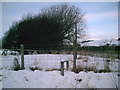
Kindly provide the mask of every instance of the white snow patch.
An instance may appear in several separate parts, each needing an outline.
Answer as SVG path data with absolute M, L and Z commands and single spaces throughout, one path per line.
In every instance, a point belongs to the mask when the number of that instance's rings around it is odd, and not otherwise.
M 52 71 L 48 72 L 35 70 L 34 72 L 27 70 L 13 71 L 7 70 L 3 70 L 3 74 L 2 85 L 3 88 L 116 88 L 115 83 L 113 82 L 115 82 L 112 76 L 112 73 L 97 73 L 91 72 L 85 73 L 87 72 L 81 72 L 78 74 L 72 73 L 74 72 L 66 71 L 64 76 L 62 76 L 60 75 L 60 71 Z M 117 76 L 115 73 L 115 77 L 117 78 Z M 81 81 L 77 81 L 80 79 L 81 79 Z

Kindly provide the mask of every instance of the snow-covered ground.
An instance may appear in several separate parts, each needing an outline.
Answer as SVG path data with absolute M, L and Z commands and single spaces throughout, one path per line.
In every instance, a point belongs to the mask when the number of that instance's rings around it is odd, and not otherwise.
M 13 66 L 14 58 L 17 58 L 20 64 L 21 60 L 19 55 L 14 55 L 0 56 L 0 79 L 1 89 L 2 87 L 5 88 L 114 88 L 118 87 L 118 73 L 117 75 L 118 69 L 118 64 L 119 60 L 115 59 L 116 60 L 110 60 L 109 67 L 113 72 L 99 73 L 95 73 L 92 71 L 90 71 L 86 72 L 82 71 L 77 74 L 73 72 L 71 72 L 71 69 L 73 65 L 73 55 L 67 54 L 38 54 L 34 55 L 26 55 L 24 56 L 25 60 L 25 70 L 13 71 Z M 94 68 L 98 70 L 106 68 L 105 67 L 107 58 L 99 58 L 87 56 L 82 56 L 78 55 L 77 64 L 77 68 L 83 68 L 81 69 L 88 68 Z M 60 68 L 60 61 L 64 61 L 62 60 L 68 60 L 70 65 L 68 70 L 65 70 L 65 75 L 63 76 L 62 77 L 59 70 Z M 30 68 L 32 67 L 37 67 L 38 69 L 39 70 L 31 71 Z
M 87 72 L 89 73 L 83 72 L 79 72 L 79 74 L 75 74 L 74 72 L 66 71 L 65 70 L 65 75 L 63 76 L 60 75 L 60 71 L 50 71 L 48 72 L 36 70 L 34 72 L 29 70 L 12 71 L 8 70 L 3 70 L 3 75 L 1 79 L 2 81 L 2 87 L 5 88 L 116 88 L 116 85 L 118 85 L 118 79 L 116 74 L 108 73 L 101 73 Z

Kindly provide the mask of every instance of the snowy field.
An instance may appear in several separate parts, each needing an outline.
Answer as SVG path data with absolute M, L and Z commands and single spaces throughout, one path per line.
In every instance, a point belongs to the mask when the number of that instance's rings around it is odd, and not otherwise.
M 106 64 L 106 60 L 108 60 L 108 58 L 99 58 L 87 56 L 82 56 L 78 55 L 77 64 L 77 68 L 82 70 L 78 73 L 75 73 L 71 71 L 73 64 L 73 55 L 67 54 L 38 54 L 34 55 L 26 55 L 24 56 L 25 60 L 25 70 L 21 70 L 17 71 L 12 70 L 14 66 L 14 58 L 17 58 L 20 65 L 21 60 L 19 55 L 14 55 L 0 56 L 0 84 L 1 88 L 114 88 L 118 87 L 118 77 L 119 79 L 118 70 L 118 64 L 119 60 L 117 59 L 114 60 L 110 59 L 109 64 L 109 70 L 110 68 L 111 72 L 99 73 L 101 72 L 93 72 L 97 70 L 97 71 L 102 70 L 105 68 Z M 60 71 L 60 61 L 64 61 L 62 60 L 68 60 L 69 62 L 69 69 L 67 70 L 65 70 L 64 76 L 61 76 Z M 36 68 L 38 69 L 33 71 L 29 69 L 31 68 Z M 88 70 L 87 72 L 85 71 Z

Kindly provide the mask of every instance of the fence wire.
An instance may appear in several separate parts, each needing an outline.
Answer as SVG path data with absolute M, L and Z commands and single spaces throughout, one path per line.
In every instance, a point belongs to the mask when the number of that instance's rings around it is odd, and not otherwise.
M 34 50 L 24 49 L 24 63 L 25 69 L 36 70 L 42 70 L 46 71 L 59 70 L 61 69 L 61 66 L 60 62 L 63 61 L 68 60 L 69 62 L 69 66 L 70 70 L 72 69 L 73 65 L 73 51 L 66 50 L 59 50 L 61 51 L 55 50 Z M 109 64 L 109 69 L 112 71 L 119 71 L 118 69 L 118 65 L 119 59 L 117 59 L 117 55 L 116 52 L 102 52 L 104 53 L 97 51 L 92 52 L 84 51 L 78 51 L 77 60 L 76 59 L 77 65 L 78 72 L 79 71 L 85 70 L 85 69 L 89 71 L 95 71 L 95 69 L 101 69 L 101 70 L 105 69 L 106 65 Z M 0 69 L 13 69 L 14 67 L 15 62 L 14 60 L 16 57 L 18 61 L 20 66 L 21 66 L 21 56 L 20 49 L 18 49 L 14 50 L 12 49 L 7 51 L 7 55 L 1 55 L 0 57 L 0 61 L 2 64 L 0 65 Z M 109 63 L 107 63 L 107 60 L 109 60 Z M 2 52 L 3 54 L 3 49 Z

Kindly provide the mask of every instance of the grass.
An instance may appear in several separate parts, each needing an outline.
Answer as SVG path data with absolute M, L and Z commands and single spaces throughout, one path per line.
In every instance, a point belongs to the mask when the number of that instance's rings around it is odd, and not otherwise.
M 80 73 L 78 72 L 83 71 L 84 68 L 80 67 L 82 66 L 77 66 L 76 71 L 76 73 Z
M 92 71 L 97 72 L 96 66 L 93 65 L 86 68 L 87 71 Z
M 30 67 L 30 68 L 31 71 L 40 70 L 41 72 L 42 68 L 34 67 Z
M 101 69 L 96 71 L 99 73 L 103 73 L 108 72 L 112 72 L 112 70 L 108 69 Z
M 48 69 L 45 71 L 61 71 L 61 69 L 51 68 L 53 69 Z

